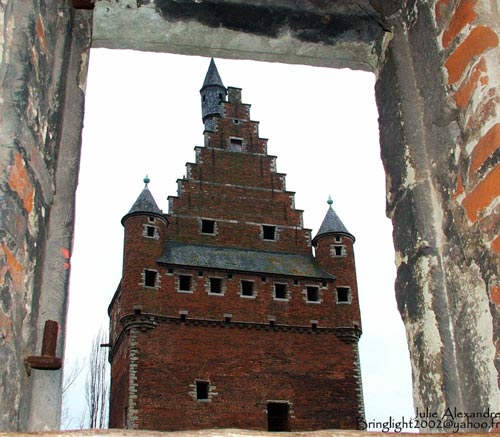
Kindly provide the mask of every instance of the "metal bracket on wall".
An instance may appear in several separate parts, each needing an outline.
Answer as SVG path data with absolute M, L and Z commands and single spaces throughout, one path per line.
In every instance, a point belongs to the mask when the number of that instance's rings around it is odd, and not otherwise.
M 95 4 L 95 0 L 72 0 L 73 7 L 77 9 L 87 9 L 89 10 L 94 8 Z
M 62 365 L 62 359 L 55 356 L 56 351 L 59 326 L 56 321 L 48 320 L 45 323 L 42 344 L 41 356 L 29 356 L 25 358 L 25 365 L 28 376 L 30 375 L 31 369 L 54 370 L 60 369 Z

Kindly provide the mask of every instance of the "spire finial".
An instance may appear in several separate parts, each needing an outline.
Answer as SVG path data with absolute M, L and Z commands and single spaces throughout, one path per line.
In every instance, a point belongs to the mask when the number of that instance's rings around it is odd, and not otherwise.
M 327 201 L 328 205 L 331 207 L 333 203 L 333 201 L 331 197 L 331 195 L 329 195 L 329 197 Z
M 143 182 L 147 185 L 150 181 L 150 179 L 146 173 L 145 179 L 144 177 Z

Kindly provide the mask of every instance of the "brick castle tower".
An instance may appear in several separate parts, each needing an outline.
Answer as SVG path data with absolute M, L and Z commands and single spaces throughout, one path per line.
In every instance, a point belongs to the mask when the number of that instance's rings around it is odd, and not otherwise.
M 311 231 L 303 227 L 301 211 L 294 208 L 294 193 L 285 190 L 285 175 L 276 171 L 276 157 L 267 154 L 267 141 L 258 136 L 258 123 L 250 119 L 250 105 L 241 102 L 241 89 L 225 88 L 212 59 L 201 91 L 205 146 L 196 148 L 196 162 L 187 164 L 186 178 L 178 180 L 178 194 L 169 198 L 169 214 L 160 211 L 148 187 L 149 179 L 130 211 L 122 219 L 125 235 L 122 279 L 109 307 L 111 380 L 110 427 L 159 430 L 178 430 L 212 428 L 243 428 L 259 430 L 312 430 L 338 428 L 355 429 L 357 417 L 364 413 L 358 351 L 361 328 L 353 248 L 354 239 L 333 210 L 331 200 L 324 220 L 316 236 L 311 240 Z

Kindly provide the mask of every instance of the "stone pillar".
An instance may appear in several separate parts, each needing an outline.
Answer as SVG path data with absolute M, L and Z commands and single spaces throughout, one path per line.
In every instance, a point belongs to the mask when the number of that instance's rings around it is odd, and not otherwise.
M 60 326 L 56 354 L 62 358 L 63 350 L 68 278 L 73 229 L 74 196 L 78 172 L 80 138 L 83 115 L 83 102 L 92 12 L 74 10 L 69 1 L 47 2 L 41 0 L 1 1 L 3 25 L 0 101 L 0 158 L 3 166 L 0 175 L 0 330 L 0 366 L 3 372 L 0 387 L 0 429 L 19 430 L 57 428 L 60 412 L 62 370 L 25 370 L 24 357 L 40 355 L 44 325 L 47 320 L 55 320 Z
M 490 131 L 495 125 L 498 82 L 498 64 L 491 61 L 498 56 L 498 12 L 489 1 L 453 2 L 442 0 L 432 9 L 429 1 L 407 2 L 405 9 L 385 19 L 393 34 L 380 67 L 376 90 L 379 109 L 382 154 L 387 176 L 387 214 L 392 218 L 398 270 L 396 290 L 399 309 L 405 324 L 412 362 L 415 407 L 443 414 L 447 407 L 455 407 L 460 411 L 500 410 L 496 346 L 498 339 L 498 314 L 494 299 L 499 288 L 500 185 L 498 143 Z M 483 136 L 487 137 L 478 149 L 474 149 Z M 487 19 L 489 27 L 480 23 Z

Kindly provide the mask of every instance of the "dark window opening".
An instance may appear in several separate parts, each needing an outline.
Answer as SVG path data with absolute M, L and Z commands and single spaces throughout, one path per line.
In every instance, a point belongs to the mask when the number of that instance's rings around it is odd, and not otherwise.
M 187 314 L 185 313 L 180 313 L 180 318 L 181 322 L 185 322 L 187 317 Z
M 299 280 L 295 279 L 294 281 L 294 285 L 299 285 Z
M 233 274 L 229 273 L 231 274 L 228 274 L 228 279 L 232 279 L 233 278 Z
M 287 297 L 287 288 L 286 284 L 274 284 L 275 294 L 275 298 L 278 299 L 286 299 Z
M 312 302 L 318 302 L 319 300 L 319 288 L 315 286 L 308 286 L 307 289 L 307 301 Z
M 270 402 L 267 404 L 268 424 L 268 431 L 273 432 L 286 431 L 290 431 L 289 423 L 288 419 L 289 413 L 289 404 L 282 402 Z
M 153 222 L 154 223 L 155 222 L 155 218 L 151 216 L 149 216 L 148 219 L 149 222 Z
M 221 93 L 218 94 L 219 98 L 219 102 L 220 104 L 223 100 L 223 94 Z
M 196 381 L 196 392 L 197 400 L 208 400 L 209 398 L 209 394 L 208 396 L 209 390 L 209 382 L 207 381 Z
M 179 275 L 179 290 L 184 291 L 191 291 L 191 276 L 183 275 Z
M 146 235 L 149 237 L 154 237 L 155 235 L 155 227 L 151 226 L 146 226 Z
M 261 281 L 264 282 L 268 281 L 267 280 L 267 278 L 265 277 L 261 277 Z
M 269 326 L 272 328 L 276 327 L 275 326 L 275 320 L 269 320 Z
M 152 270 L 144 270 L 144 285 L 147 287 L 155 287 L 156 285 L 157 272 Z
M 201 224 L 201 232 L 205 234 L 214 234 L 215 232 L 215 221 L 213 220 L 202 219 Z
M 173 272 L 173 269 L 170 268 L 166 271 L 170 274 L 174 273 Z
M 241 292 L 242 296 L 253 296 L 254 288 L 254 283 L 251 281 L 242 280 L 241 283 Z
M 337 256 L 342 256 L 342 246 L 334 246 L 335 254 Z
M 231 316 L 227 315 L 225 315 L 224 318 L 224 322 L 225 324 L 229 324 L 231 321 Z
M 334 237 L 335 241 L 336 242 L 342 242 L 342 238 L 340 236 L 336 236 Z
M 316 330 L 318 325 L 317 322 L 313 321 L 311 321 L 311 326 L 312 330 Z
M 198 274 L 199 277 L 203 277 L 203 272 L 201 271 L 199 271 Z
M 275 226 L 271 226 L 263 225 L 263 239 L 266 240 L 275 240 L 276 238 L 276 228 Z
M 206 97 L 204 94 L 202 97 L 202 101 L 205 102 L 206 101 Z
M 222 292 L 222 279 L 220 278 L 210 278 L 210 293 L 215 294 L 221 294 Z
M 350 301 L 350 291 L 348 287 L 337 287 L 336 292 L 337 290 L 337 302 L 340 303 L 349 303 Z

